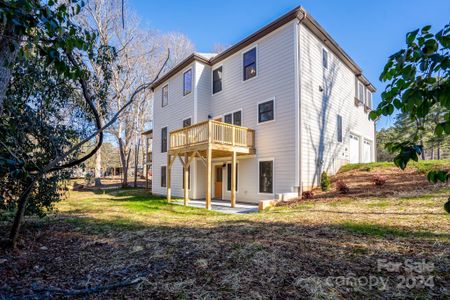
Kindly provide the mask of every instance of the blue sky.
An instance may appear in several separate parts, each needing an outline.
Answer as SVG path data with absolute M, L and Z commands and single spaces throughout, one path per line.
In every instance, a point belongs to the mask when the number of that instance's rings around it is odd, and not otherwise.
M 232 45 L 298 5 L 302 5 L 331 35 L 360 66 L 368 79 L 377 87 L 378 91 L 374 96 L 374 104 L 377 105 L 385 85 L 377 79 L 389 55 L 403 47 L 406 33 L 428 24 L 432 25 L 435 32 L 450 21 L 450 0 L 409 0 L 347 1 L 279 0 L 237 1 L 233 0 L 217 1 L 178 1 L 168 0 L 164 1 L 134 0 L 128 0 L 131 7 L 136 10 L 142 19 L 144 25 L 163 31 L 179 31 L 187 35 L 193 41 L 198 52 L 210 52 L 215 44 Z M 380 128 L 392 125 L 394 118 L 381 119 L 376 128 Z

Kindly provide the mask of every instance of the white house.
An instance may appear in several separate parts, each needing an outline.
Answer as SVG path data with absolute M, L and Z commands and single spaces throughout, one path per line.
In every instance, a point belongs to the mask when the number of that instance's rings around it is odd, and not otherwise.
M 153 173 L 152 190 L 156 194 L 205 200 L 208 207 L 211 197 L 244 202 L 256 202 L 267 199 L 296 197 L 300 192 L 318 185 L 321 172 L 335 173 L 343 164 L 375 161 L 375 124 L 368 119 L 374 87 L 363 75 L 360 68 L 329 35 L 302 7 L 298 7 L 219 54 L 194 53 L 157 80 L 152 87 L 154 91 L 153 156 Z M 184 195 L 184 182 L 188 182 L 188 189 Z M 232 174 L 235 169 L 235 183 Z

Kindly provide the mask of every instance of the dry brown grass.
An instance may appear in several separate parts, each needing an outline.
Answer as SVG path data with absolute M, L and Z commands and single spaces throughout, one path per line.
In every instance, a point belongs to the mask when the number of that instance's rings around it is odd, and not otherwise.
M 373 189 L 366 186 L 360 171 L 350 171 L 348 179 L 360 178 L 349 183 L 352 192 L 359 189 L 359 193 L 331 198 L 324 195 L 317 199 L 295 203 L 259 214 L 243 215 L 227 215 L 167 204 L 141 190 L 99 192 L 71 192 L 70 198 L 59 205 L 60 213 L 47 220 L 29 222 L 25 228 L 24 239 L 30 241 L 17 252 L 0 252 L 0 259 L 6 259 L 0 266 L 0 278 L 7 278 L 0 285 L 1 295 L 21 297 L 36 294 L 37 288 L 52 286 L 67 289 L 102 285 L 139 276 L 146 277 L 139 285 L 94 295 L 91 298 L 127 298 L 262 299 L 311 298 L 320 299 L 355 298 L 450 298 L 450 218 L 442 208 L 450 189 L 433 186 L 411 192 L 400 187 L 417 185 L 415 176 L 398 176 L 390 170 L 392 176 L 399 179 L 387 186 L 392 194 L 381 192 L 381 196 Z M 434 278 L 434 287 L 401 288 L 399 276 L 418 276 L 402 268 L 398 273 L 376 269 L 379 258 L 393 262 L 403 262 L 407 259 L 434 263 L 434 271 L 426 275 Z M 326 278 L 352 275 L 358 277 L 378 276 L 388 280 L 388 288 L 340 285 Z M 39 294 L 44 298 L 59 295 L 51 294 Z

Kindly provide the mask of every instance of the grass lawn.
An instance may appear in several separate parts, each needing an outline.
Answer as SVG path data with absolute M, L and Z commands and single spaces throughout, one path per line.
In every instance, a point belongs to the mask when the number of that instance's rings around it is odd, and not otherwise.
M 270 299 L 303 298 L 327 299 L 344 298 L 450 298 L 450 215 L 444 213 L 443 205 L 450 192 L 449 187 L 439 187 L 420 193 L 414 192 L 395 195 L 356 197 L 351 195 L 338 198 L 321 198 L 293 203 L 266 212 L 244 215 L 228 215 L 170 204 L 142 190 L 131 189 L 102 192 L 70 192 L 67 199 L 58 204 L 59 213 L 44 220 L 29 221 L 24 229 L 24 238 L 30 241 L 17 253 L 0 253 L 0 259 L 7 259 L 0 266 L 0 278 L 9 278 L 0 286 L 2 294 L 20 297 L 38 292 L 43 288 L 53 287 L 70 290 L 109 284 L 139 277 L 146 278 L 137 285 L 93 294 L 92 298 L 130 297 L 153 298 L 224 298 Z M 406 268 L 412 263 L 433 264 L 425 273 Z M 398 270 L 387 269 L 386 262 L 401 265 Z M 40 294 L 55 297 L 58 293 Z

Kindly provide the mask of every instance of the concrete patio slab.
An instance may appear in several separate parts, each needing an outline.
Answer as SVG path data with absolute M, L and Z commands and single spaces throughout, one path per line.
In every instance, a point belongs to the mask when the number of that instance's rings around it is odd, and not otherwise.
M 211 210 L 223 213 L 232 214 L 242 214 L 258 212 L 258 204 L 240 203 L 236 203 L 236 206 L 233 208 L 230 207 L 230 201 L 220 200 L 211 200 Z M 205 200 L 190 200 L 187 206 L 192 207 L 201 208 L 205 209 Z M 184 203 L 182 199 L 172 200 L 172 204 L 183 205 Z

